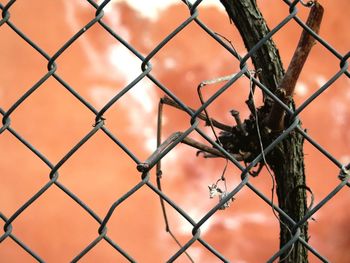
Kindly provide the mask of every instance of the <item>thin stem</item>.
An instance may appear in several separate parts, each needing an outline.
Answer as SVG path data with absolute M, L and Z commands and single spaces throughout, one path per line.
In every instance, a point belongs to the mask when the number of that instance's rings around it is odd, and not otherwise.
M 224 154 L 222 153 L 218 150 L 209 146 L 192 139 L 188 137 L 185 137 L 182 142 L 183 143 L 193 147 L 199 150 L 213 155 L 218 157 L 222 157 L 225 158 Z M 233 157 L 238 161 L 242 161 L 250 156 L 250 153 L 245 153 L 244 155 L 238 154 L 232 154 Z
M 212 125 L 217 128 L 222 130 L 230 132 L 232 129 L 232 127 L 224 124 L 212 118 L 210 118 Z M 178 109 L 183 110 L 176 102 L 169 98 L 169 97 L 166 96 L 162 98 L 162 103 L 174 107 Z M 207 116 L 205 114 L 201 113 L 198 116 L 198 118 L 207 122 L 208 122 Z M 195 112 L 195 110 L 191 108 L 189 109 L 194 112 Z
M 289 103 L 293 95 L 297 81 L 305 63 L 307 58 L 309 55 L 312 48 L 316 42 L 314 38 L 304 29 L 301 36 L 298 44 L 286 73 L 278 87 L 278 92 L 282 101 L 287 104 Z M 284 129 L 284 118 L 285 112 L 283 109 L 278 103 L 274 103 L 269 117 L 268 123 L 270 128 L 274 131 L 279 131 Z M 324 9 L 318 2 L 314 2 L 307 20 L 306 25 L 317 34 L 319 32 L 320 26 L 322 20 Z

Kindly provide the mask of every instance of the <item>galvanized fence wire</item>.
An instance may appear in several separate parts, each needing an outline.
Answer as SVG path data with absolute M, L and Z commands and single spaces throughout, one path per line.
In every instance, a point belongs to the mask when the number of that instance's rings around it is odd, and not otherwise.
M 2 12 L 1 26 L 10 28 L 47 61 L 47 72 L 31 87 L 7 110 L 0 108 L 2 123 L 0 134 L 9 133 L 24 145 L 50 169 L 48 181 L 40 190 L 23 204 L 11 215 L 5 215 L 0 212 L 0 216 L 4 224 L 4 231 L 0 237 L 0 243 L 9 237 L 14 241 L 24 250 L 40 263 L 45 261 L 26 244 L 12 233 L 12 222 L 31 205 L 35 202 L 50 188 L 55 185 L 87 212 L 99 225 L 95 239 L 71 261 L 76 262 L 91 250 L 103 239 L 127 260 L 131 262 L 137 262 L 132 256 L 107 235 L 108 222 L 118 206 L 143 187 L 149 187 L 154 193 L 155 197 L 159 197 L 166 217 L 166 213 L 164 203 L 176 211 L 193 226 L 192 233 L 193 237 L 184 244 L 179 244 L 179 250 L 169 258 L 168 262 L 173 262 L 191 246 L 194 242 L 198 241 L 209 251 L 219 259 L 225 262 L 229 261 L 212 245 L 206 242 L 201 236 L 201 226 L 240 191 L 244 188 L 248 188 L 287 220 L 291 223 L 293 236 L 286 245 L 270 257 L 269 262 L 273 261 L 292 247 L 295 242 L 300 242 L 313 254 L 323 262 L 328 262 L 324 256 L 300 237 L 300 227 L 347 185 L 350 186 L 349 179 L 350 164 L 341 163 L 300 127 L 298 117 L 318 96 L 331 87 L 333 83 L 343 75 L 350 77 L 347 60 L 350 56 L 350 52 L 343 56 L 327 42 L 309 28 L 305 24 L 297 15 L 298 11 L 297 6 L 301 4 L 300 0 L 290 1 L 284 0 L 285 5 L 289 5 L 289 15 L 285 18 L 251 49 L 244 57 L 240 57 L 236 51 L 229 44 L 216 34 L 200 20 L 198 7 L 204 1 L 197 1 L 192 4 L 187 1 L 179 1 L 188 6 L 189 16 L 175 30 L 171 32 L 145 57 L 103 21 L 104 9 L 111 1 L 104 1 L 99 4 L 91 0 L 86 1 L 96 10 L 95 17 L 76 33 L 60 48 L 51 56 L 21 31 L 11 20 L 11 8 L 16 4 L 20 4 L 13 0 L 4 5 L 0 5 Z M 250 172 L 255 165 L 262 161 L 263 153 L 257 156 L 246 168 L 199 127 L 199 115 L 212 103 L 236 82 L 241 76 L 249 78 L 268 96 L 282 106 L 290 117 L 291 123 L 282 134 L 264 149 L 264 154 L 268 154 L 272 149 L 293 131 L 298 132 L 332 163 L 339 168 L 339 173 L 332 176 L 339 178 L 340 182 L 326 197 L 308 211 L 302 219 L 298 222 L 293 221 L 290 217 L 250 182 Z M 295 21 L 312 36 L 339 61 L 339 71 L 298 107 L 293 111 L 256 79 L 250 75 L 249 69 L 246 63 L 264 43 L 291 21 Z M 215 206 L 202 217 L 198 222 L 194 220 L 161 190 L 160 180 L 155 185 L 150 181 L 151 171 L 156 165 L 160 165 L 160 160 L 187 137 L 191 132 L 196 132 L 217 149 L 234 165 L 241 171 L 241 182 L 233 189 Z M 180 32 L 191 23 L 195 23 L 232 55 L 232 59 L 239 61 L 241 70 L 221 87 L 197 109 L 193 110 L 182 101 L 152 74 L 152 58 L 169 42 Z M 56 60 L 77 40 L 88 30 L 96 26 L 100 26 L 118 42 L 135 55 L 140 61 L 142 72 L 118 93 L 99 111 L 95 108 L 58 74 Z M 95 124 L 92 128 L 58 163 L 54 164 L 27 140 L 11 127 L 11 114 L 45 82 L 50 78 L 54 78 L 82 104 L 95 115 Z M 158 142 L 159 148 L 145 161 L 141 160 L 119 139 L 109 130 L 105 127 L 103 115 L 138 83 L 146 78 L 151 81 L 170 98 L 177 103 L 180 108 L 191 117 L 190 125 L 185 132 L 174 134 L 163 142 Z M 111 142 L 117 145 L 134 161 L 135 167 L 140 173 L 140 181 L 132 188 L 113 203 L 105 216 L 98 215 L 81 199 L 59 181 L 59 170 L 80 148 L 86 142 L 99 131 L 101 131 L 109 137 Z M 157 171 L 157 179 L 161 179 L 160 167 Z

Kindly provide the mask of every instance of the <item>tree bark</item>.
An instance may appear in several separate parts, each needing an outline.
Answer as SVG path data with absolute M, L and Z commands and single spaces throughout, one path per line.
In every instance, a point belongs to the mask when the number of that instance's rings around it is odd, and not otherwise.
M 297 132 L 293 131 L 281 142 L 266 157 L 268 164 L 274 172 L 277 188 L 278 203 L 280 208 L 285 211 L 296 223 L 303 217 L 307 210 L 307 201 L 304 162 L 303 143 L 303 136 Z M 239 31 L 246 47 L 249 52 L 270 30 L 256 4 L 256 0 L 220 0 L 225 7 L 229 16 Z M 254 53 L 252 59 L 255 69 L 263 70 L 259 76 L 260 81 L 271 91 L 276 94 L 285 74 L 279 53 L 272 39 L 269 39 L 265 44 Z M 281 261 L 288 263 L 301 263 L 308 262 L 308 255 L 307 250 L 300 242 L 296 242 L 293 247 L 292 251 L 289 250 L 279 257 Z M 282 215 L 279 219 L 284 223 L 280 223 L 280 247 L 282 248 L 291 238 L 291 234 L 288 229 L 294 228 Z M 266 100 L 264 106 L 259 109 L 260 120 L 267 120 L 271 112 L 273 102 Z M 220 139 L 230 152 L 236 152 L 233 148 L 238 145 L 232 142 L 232 135 L 230 138 L 227 134 Z M 275 132 L 263 135 L 263 141 L 265 147 L 276 138 L 280 133 Z M 307 222 L 300 227 L 301 232 L 301 236 L 306 242 L 308 239 L 308 225 Z M 266 127 L 266 123 L 259 122 L 262 130 Z M 291 97 L 290 107 L 294 109 L 294 103 Z M 249 129 L 249 120 L 245 120 L 245 124 Z M 250 132 L 254 132 L 251 128 Z

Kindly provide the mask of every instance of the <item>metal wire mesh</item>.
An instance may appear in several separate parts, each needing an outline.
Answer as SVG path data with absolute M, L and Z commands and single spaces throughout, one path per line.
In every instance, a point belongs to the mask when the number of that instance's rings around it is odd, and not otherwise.
M 344 55 L 339 52 L 317 34 L 310 32 L 324 48 L 339 61 L 339 70 L 321 87 L 317 90 L 293 112 L 285 105 L 285 109 L 294 121 L 288 128 L 265 149 L 266 154 L 293 131 L 297 131 L 323 155 L 332 163 L 339 168 L 339 174 L 333 174 L 334 178 L 340 179 L 338 185 L 313 207 L 299 222 L 295 222 L 256 187 L 250 181 L 249 171 L 263 158 L 262 154 L 246 168 L 233 157 L 228 158 L 230 162 L 241 171 L 242 181 L 197 222 L 162 190 L 159 183 L 155 185 L 151 180 L 155 166 L 190 134 L 197 133 L 223 153 L 229 155 L 223 148 L 210 138 L 209 134 L 199 127 L 199 114 L 227 90 L 241 77 L 249 73 L 246 63 L 261 45 L 287 24 L 291 20 L 295 20 L 302 28 L 306 28 L 305 23 L 297 16 L 298 12 L 296 8 L 300 1 L 293 2 L 283 1 L 290 6 L 290 14 L 285 18 L 261 41 L 243 57 L 238 56 L 235 50 L 200 20 L 198 8 L 203 1 L 197 1 L 191 4 L 186 1 L 181 2 L 188 7 L 189 13 L 188 17 L 171 32 L 166 35 L 154 49 L 145 56 L 135 49 L 132 44 L 124 39 L 103 21 L 104 9 L 110 1 L 104 1 L 99 4 L 91 0 L 86 0 L 95 10 L 95 17 L 70 38 L 51 56 L 17 27 L 11 20 L 11 8 L 21 2 L 13 0 L 1 6 L 2 18 L 0 26 L 9 28 L 26 42 L 30 47 L 47 61 L 47 72 L 31 87 L 27 90 L 7 109 L 0 108 L 2 119 L 0 134 L 10 134 L 25 146 L 50 169 L 48 180 L 37 193 L 30 197 L 12 214 L 6 214 L 0 213 L 1 218 L 4 224 L 0 242 L 10 238 L 18 244 L 18 249 L 22 249 L 39 262 L 45 261 L 26 243 L 13 234 L 13 224 L 20 215 L 25 212 L 27 208 L 37 201 L 49 189 L 55 185 L 65 194 L 75 202 L 99 224 L 95 239 L 72 259 L 73 263 L 81 259 L 102 240 L 106 240 L 112 248 L 130 262 L 135 262 L 132 252 L 126 250 L 108 235 L 107 227 L 110 219 L 118 206 L 142 188 L 150 188 L 153 192 L 154 198 L 160 198 L 164 209 L 165 203 L 192 226 L 192 238 L 180 246 L 179 250 L 169 258 L 167 262 L 173 262 L 197 241 L 218 259 L 225 262 L 229 261 L 214 244 L 209 244 L 201 235 L 201 227 L 227 202 L 243 189 L 249 189 L 269 206 L 274 208 L 281 215 L 291 222 L 295 229 L 294 235 L 288 244 L 271 256 L 270 261 L 275 260 L 296 242 L 300 242 L 321 261 L 328 262 L 325 257 L 308 243 L 300 237 L 299 226 L 312 219 L 312 216 L 342 190 L 348 191 L 350 165 L 342 163 L 325 149 L 299 126 L 298 116 L 319 96 L 326 90 L 332 88 L 332 84 L 343 75 L 350 77 L 347 60 L 350 53 Z M 172 41 L 177 34 L 194 22 L 205 32 L 232 55 L 232 60 L 236 60 L 241 66 L 241 71 L 236 74 L 200 107 L 193 110 L 165 85 L 152 72 L 152 59 L 162 50 L 164 46 Z M 115 41 L 125 46 L 140 62 L 142 72 L 119 92 L 99 110 L 95 108 L 57 73 L 58 66 L 57 61 L 80 37 L 93 27 L 102 27 L 105 33 L 113 37 Z M 53 78 L 95 116 L 95 123 L 89 132 L 84 136 L 56 163 L 51 161 L 11 126 L 11 115 L 46 82 L 49 78 Z M 175 134 L 164 141 L 154 153 L 146 160 L 142 160 L 120 139 L 106 127 L 104 115 L 111 107 L 119 103 L 120 99 L 133 89 L 142 79 L 148 79 L 160 90 L 177 103 L 182 110 L 190 117 L 190 123 L 184 132 Z M 67 162 L 88 141 L 98 132 L 102 132 L 108 136 L 111 143 L 115 144 L 122 149 L 134 163 L 136 168 L 140 173 L 140 180 L 128 191 L 116 199 L 105 215 L 99 215 L 73 192 L 60 182 L 59 171 Z M 279 99 L 260 83 L 256 83 L 274 100 Z M 2 150 L 2 158 L 7 158 L 6 153 Z

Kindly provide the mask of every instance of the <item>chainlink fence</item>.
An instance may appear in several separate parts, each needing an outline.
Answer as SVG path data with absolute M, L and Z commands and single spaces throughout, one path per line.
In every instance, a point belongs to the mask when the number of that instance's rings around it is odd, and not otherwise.
M 155 198 L 160 198 L 165 220 L 167 224 L 167 210 L 175 211 L 192 226 L 192 238 L 186 242 L 178 242 L 175 236 L 167 226 L 167 230 L 179 245 L 179 249 L 167 260 L 171 263 L 185 253 L 188 260 L 192 260 L 186 250 L 197 241 L 218 259 L 225 262 L 229 261 L 215 244 L 209 244 L 201 235 L 201 226 L 215 214 L 242 189 L 249 189 L 258 197 L 293 224 L 296 228 L 305 222 L 311 220 L 313 215 L 336 196 L 339 191 L 348 191 L 350 165 L 342 163 L 302 129 L 298 125 L 298 116 L 319 96 L 326 90 L 332 88 L 332 84 L 343 75 L 350 77 L 347 60 L 350 53 L 345 55 L 341 54 L 326 41 L 308 29 L 305 24 L 298 16 L 297 6 L 302 4 L 297 0 L 293 2 L 283 1 L 289 8 L 290 14 L 281 21 L 275 28 L 274 34 L 280 30 L 290 21 L 294 20 L 317 39 L 318 45 L 322 45 L 331 55 L 339 61 L 339 71 L 293 111 L 289 110 L 288 114 L 292 116 L 294 120 L 284 133 L 268 146 L 265 150 L 270 151 L 292 131 L 298 132 L 332 163 L 339 168 L 339 173 L 333 175 L 335 179 L 339 179 L 339 184 L 330 191 L 327 196 L 310 209 L 300 222 L 295 222 L 256 187 L 250 182 L 251 178 L 249 172 L 254 165 L 244 166 L 232 157 L 227 159 L 241 171 L 241 182 L 233 189 L 229 189 L 227 195 L 197 222 L 163 191 L 160 184 L 161 180 L 160 160 L 168 154 L 190 134 L 197 133 L 222 153 L 227 154 L 223 148 L 210 138 L 211 135 L 199 127 L 199 117 L 205 109 L 235 83 L 240 75 L 249 79 L 250 72 L 245 63 L 254 53 L 249 52 L 247 57 L 240 57 L 229 43 L 215 33 L 198 18 L 199 14 L 198 8 L 203 1 L 197 1 L 192 4 L 186 1 L 178 1 L 188 7 L 189 16 L 170 33 L 148 54 L 144 56 L 103 21 L 104 9 L 111 1 L 102 1 L 98 4 L 91 0 L 86 0 L 95 10 L 95 17 L 75 34 L 51 56 L 21 31 L 11 19 L 11 8 L 16 5 L 21 5 L 20 1 L 13 0 L 0 6 L 2 11 L 1 27 L 8 27 L 21 38 L 36 52 L 47 61 L 47 73 L 40 78 L 37 82 L 18 98 L 16 102 L 7 109 L 0 108 L 2 119 L 1 135 L 10 134 L 26 147 L 50 169 L 48 180 L 35 195 L 31 196 L 12 214 L 6 214 L 0 213 L 1 218 L 4 224 L 0 240 L 12 239 L 18 246 L 18 250 L 22 250 L 31 255 L 33 259 L 39 262 L 44 262 L 40 255 L 28 244 L 13 234 L 13 227 L 15 220 L 52 187 L 56 186 L 99 224 L 95 239 L 78 253 L 71 261 L 76 262 L 80 260 L 100 242 L 104 239 L 118 253 L 124 257 L 126 261 L 137 262 L 133 254 L 108 235 L 107 227 L 110 219 L 115 212 L 117 207 L 142 188 L 150 188 Z M 229 79 L 227 83 L 223 85 L 198 109 L 192 109 L 181 100 L 152 73 L 152 58 L 180 32 L 193 23 L 197 25 L 232 55 L 231 59 L 241 64 L 241 71 Z M 123 45 L 139 59 L 142 73 L 122 89 L 99 111 L 95 108 L 56 72 L 58 66 L 56 60 L 70 48 L 72 44 L 93 27 L 102 27 L 105 33 L 113 37 L 115 41 Z M 95 123 L 89 132 L 77 142 L 73 148 L 57 163 L 52 162 L 11 126 L 11 115 L 50 78 L 54 78 L 76 99 L 85 107 L 95 115 Z M 157 150 L 146 160 L 142 160 L 130 149 L 110 130 L 106 127 L 104 115 L 112 106 L 120 103 L 119 99 L 132 90 L 142 79 L 148 79 L 160 90 L 175 102 L 191 119 L 186 131 L 175 133 L 158 144 Z M 107 214 L 103 215 L 96 213 L 86 202 L 60 182 L 59 171 L 73 155 L 77 154 L 80 148 L 98 132 L 102 132 L 108 136 L 111 144 L 115 144 L 123 150 L 135 164 L 134 169 L 139 171 L 140 179 L 136 185 L 122 195 L 111 205 Z M 297 235 L 295 231 L 291 240 L 285 247 L 271 255 L 270 261 L 277 259 L 283 252 L 287 250 L 296 242 L 300 242 L 322 262 L 328 262 L 323 254 Z M 253 48 L 255 50 L 273 35 L 266 37 Z M 259 88 L 266 91 L 268 89 L 254 79 Z M 1 158 L 7 158 L 5 149 L 1 149 Z M 261 153 L 253 163 L 261 162 L 263 157 Z M 152 176 L 157 178 L 157 184 L 151 181 Z M 278 99 L 273 95 L 269 94 L 274 101 Z M 10 176 L 7 174 L 1 174 L 1 177 Z

